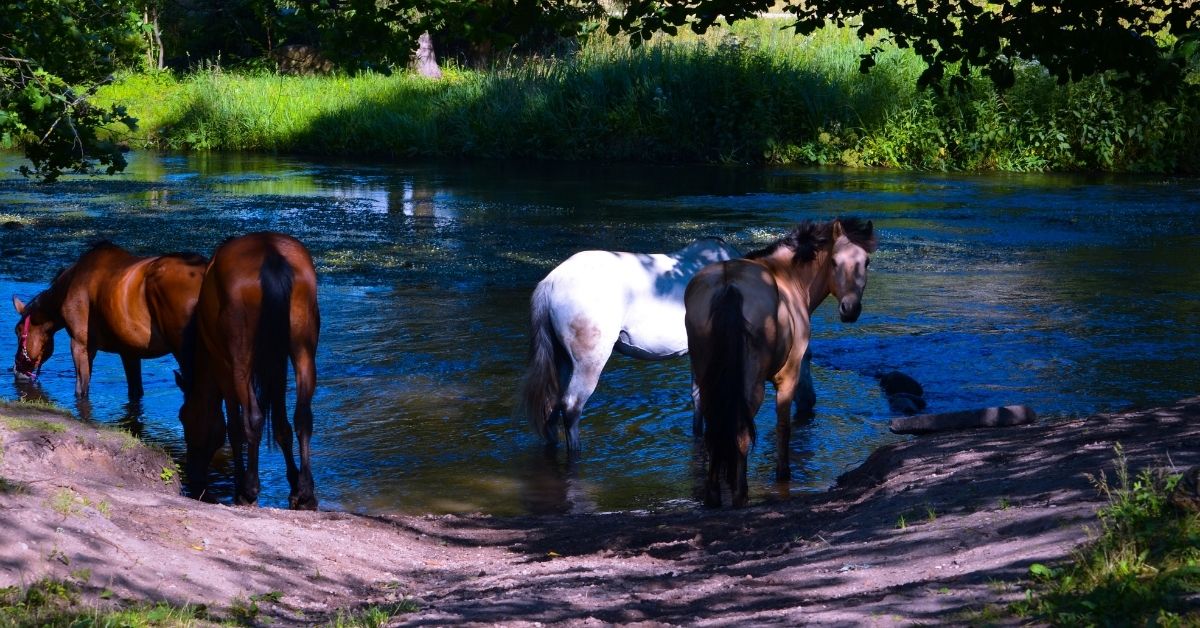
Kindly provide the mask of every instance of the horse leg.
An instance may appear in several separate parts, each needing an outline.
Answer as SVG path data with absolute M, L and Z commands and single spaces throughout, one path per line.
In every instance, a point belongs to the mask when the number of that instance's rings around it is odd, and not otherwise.
M 264 416 L 259 406 L 251 384 L 250 365 L 249 359 L 234 367 L 234 378 L 238 405 L 240 410 L 242 433 L 245 442 L 246 456 L 246 466 L 241 487 L 235 495 L 235 503 L 241 505 L 256 505 L 260 486 L 258 467 L 259 447 L 262 435 Z
M 784 369 L 774 380 L 776 391 L 776 446 L 777 450 L 776 481 L 785 482 L 790 480 L 790 454 L 791 420 L 790 413 L 793 400 L 796 393 L 797 379 L 790 374 L 788 369 Z
M 315 354 L 315 340 L 312 347 L 306 346 L 292 353 L 296 384 L 296 404 L 293 421 L 299 446 L 300 464 L 296 478 L 296 482 L 292 482 L 292 469 L 289 467 L 289 481 L 292 487 L 292 493 L 289 497 L 289 508 L 316 511 L 318 504 L 315 494 L 315 487 L 311 469 L 311 457 L 310 442 L 313 430 L 313 417 L 311 407 L 311 401 L 315 391 L 316 379 Z M 287 433 L 288 446 L 284 447 L 289 465 L 294 465 L 291 458 L 290 440 L 291 434 Z M 284 424 L 286 429 L 286 414 L 281 414 L 279 420 L 275 420 L 276 426 Z M 276 434 L 279 439 L 278 426 Z
M 186 453 L 185 466 L 188 482 L 188 489 L 192 498 L 203 501 L 206 497 L 208 468 L 214 455 L 224 443 L 226 436 L 226 426 L 224 417 L 217 417 L 221 420 L 215 421 L 206 426 L 206 431 L 189 433 L 185 430 Z
M 236 399 L 226 399 L 224 403 L 228 424 L 228 436 L 233 456 L 234 468 L 234 493 L 235 497 L 242 494 L 242 490 L 245 471 L 245 431 L 241 409 Z
M 720 470 L 712 461 L 710 457 L 705 485 L 704 506 L 712 508 L 719 508 L 721 505 L 721 477 Z
M 797 421 L 804 423 L 811 421 L 815 414 L 816 395 L 811 372 L 811 348 L 806 348 L 801 363 L 795 398 L 795 416 Z
M 87 397 L 89 389 L 92 365 L 98 349 L 90 344 L 86 335 L 81 335 L 79 338 L 72 336 L 71 343 L 72 356 L 76 372 L 76 382 L 75 393 L 77 397 Z
M 748 450 L 739 449 L 739 453 L 736 468 L 731 467 L 730 479 L 731 491 L 731 505 L 735 508 L 740 508 L 746 506 L 748 502 L 748 491 L 747 466 Z
M 691 387 L 691 392 L 693 403 L 693 436 L 698 438 L 703 436 L 704 432 L 704 423 L 700 405 L 700 389 L 694 374 Z
M 607 330 L 583 318 L 577 318 L 571 323 L 569 334 L 559 334 L 573 364 L 569 382 L 565 383 L 561 402 L 563 409 L 562 416 L 564 432 L 566 436 L 568 454 L 579 451 L 579 420 L 586 403 L 595 390 L 601 373 L 611 353 L 620 333 L 619 328 Z
M 144 393 L 142 375 L 142 368 L 141 359 L 135 357 L 122 354 L 121 359 L 127 381 L 128 395 L 131 400 L 137 400 L 142 398 Z
M 584 406 L 596 388 L 604 362 L 589 361 L 583 364 L 577 364 L 563 398 L 562 418 L 568 453 L 577 453 L 580 448 L 579 423 Z

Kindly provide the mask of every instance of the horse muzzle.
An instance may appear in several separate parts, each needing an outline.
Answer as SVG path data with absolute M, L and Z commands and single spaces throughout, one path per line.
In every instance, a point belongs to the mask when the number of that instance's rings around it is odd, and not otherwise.
M 40 373 L 40 364 L 21 355 L 18 355 L 14 361 L 13 371 L 16 382 L 32 382 L 36 381 Z
M 856 322 L 861 313 L 862 307 L 860 300 L 847 298 L 839 301 L 839 315 L 842 322 L 849 323 Z

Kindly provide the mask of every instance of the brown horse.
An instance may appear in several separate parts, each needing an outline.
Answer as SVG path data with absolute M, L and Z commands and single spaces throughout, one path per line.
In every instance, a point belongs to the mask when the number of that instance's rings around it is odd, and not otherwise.
M 708 466 L 705 489 L 705 505 L 719 507 L 722 473 L 731 486 L 734 507 L 747 503 L 747 456 L 755 437 L 754 418 L 765 396 L 763 382 L 771 379 L 776 389 L 777 451 L 776 477 L 780 481 L 789 480 L 790 411 L 810 338 L 810 314 L 830 293 L 839 299 L 839 314 L 843 322 L 855 322 L 861 312 L 861 297 L 866 284 L 869 255 L 877 247 L 872 223 L 845 218 L 822 224 L 803 222 L 782 239 L 743 258 L 711 265 L 698 272 L 685 291 L 685 324 L 694 380 L 699 388 L 699 411 L 704 421 Z
M 54 349 L 53 336 L 59 329 L 66 328 L 71 340 L 71 350 L 76 372 L 76 396 L 88 396 L 92 364 L 98 350 L 121 355 L 127 380 L 129 397 L 135 400 L 143 395 L 141 360 L 172 354 L 179 360 L 184 326 L 190 318 L 198 296 L 206 262 L 202 256 L 190 253 L 177 253 L 154 257 L 139 257 L 105 241 L 94 246 L 75 263 L 57 275 L 50 286 L 26 304 L 13 295 L 13 305 L 20 317 L 16 326 L 17 342 L 14 371 L 18 379 L 28 381 L 35 379 Z
M 187 330 L 183 358 L 177 380 L 185 399 L 180 411 L 187 446 L 186 467 L 190 492 L 196 498 L 202 497 L 207 482 L 206 473 L 214 453 L 225 443 L 226 425 L 222 402 L 228 419 L 228 432 L 235 463 L 235 503 L 256 504 L 259 491 L 258 450 L 265 423 L 272 426 L 275 439 L 284 452 L 290 489 L 289 506 L 295 509 L 317 509 L 310 463 L 310 443 L 313 427 L 311 403 L 316 383 L 315 357 L 320 327 L 315 269 L 310 254 L 298 240 L 279 233 L 254 233 L 226 241 L 215 252 L 207 270 L 193 318 Z M 299 447 L 300 465 L 298 469 L 292 453 L 292 430 L 286 415 L 287 362 L 290 355 L 296 382 L 296 398 L 293 422 Z

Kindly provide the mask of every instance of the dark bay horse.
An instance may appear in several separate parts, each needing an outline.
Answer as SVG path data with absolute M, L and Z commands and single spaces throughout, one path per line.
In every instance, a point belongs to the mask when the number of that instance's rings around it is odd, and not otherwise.
M 294 509 L 316 509 L 317 505 L 310 462 L 310 443 L 313 427 L 311 403 L 316 383 L 316 353 L 320 326 L 316 274 L 309 251 L 297 240 L 281 233 L 253 233 L 226 241 L 216 250 L 208 267 L 185 342 L 184 353 L 177 381 L 185 396 L 180 412 L 187 447 L 186 464 L 189 489 L 194 498 L 202 496 L 207 484 L 206 472 L 214 454 L 225 442 L 227 420 L 235 467 L 235 504 L 256 504 L 259 492 L 258 452 L 264 426 L 269 424 L 285 458 L 290 489 L 289 506 Z M 287 364 L 289 356 L 295 373 L 296 396 L 293 420 L 301 464 L 297 468 L 292 447 L 293 432 L 286 415 Z
M 143 395 L 141 360 L 172 354 L 179 360 L 184 328 L 190 318 L 198 296 L 206 262 L 202 256 L 190 253 L 176 253 L 153 257 L 137 257 L 113 244 L 105 242 L 94 246 L 72 265 L 59 273 L 48 287 L 26 304 L 13 295 L 13 305 L 20 317 L 16 326 L 17 344 L 13 370 L 19 380 L 34 380 L 54 351 L 53 335 L 65 327 L 71 339 L 71 350 L 76 372 L 76 396 L 88 396 L 92 365 L 97 351 L 118 353 L 121 357 L 127 379 L 129 398 L 136 399 Z
M 741 259 L 714 264 L 699 271 L 689 284 L 685 296 L 685 324 L 694 380 L 699 388 L 699 411 L 704 420 L 708 465 L 705 489 L 705 505 L 719 507 L 722 474 L 731 486 L 733 506 L 742 506 L 748 501 L 747 456 L 755 438 L 754 418 L 764 398 L 764 380 L 773 381 L 776 390 L 777 442 L 776 478 L 782 482 L 790 478 L 790 411 L 810 338 L 810 314 L 831 293 L 837 298 L 842 322 L 854 322 L 861 313 L 861 298 L 866 285 L 869 256 L 877 247 L 872 223 L 846 218 L 820 224 L 805 221 L 780 240 Z

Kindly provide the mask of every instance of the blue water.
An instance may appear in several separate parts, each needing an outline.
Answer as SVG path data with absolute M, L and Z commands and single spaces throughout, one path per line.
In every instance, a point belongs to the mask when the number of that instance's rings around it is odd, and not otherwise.
M 323 507 L 369 512 L 557 512 L 669 507 L 693 503 L 700 466 L 692 437 L 687 359 L 649 363 L 614 355 L 583 417 L 584 456 L 573 465 L 544 456 L 538 440 L 510 414 L 524 365 L 529 294 L 553 265 L 582 248 L 667 252 L 705 234 L 722 236 L 744 250 L 767 243 L 796 221 L 853 214 L 873 219 L 880 235 L 859 323 L 842 325 L 827 302 L 815 315 L 813 347 L 819 412 L 813 424 L 793 431 L 793 483 L 774 484 L 773 410 L 770 396 L 758 418 L 760 438 L 751 458 L 752 499 L 824 488 L 880 445 L 897 440 L 885 427 L 892 416 L 875 378 L 884 371 L 901 370 L 923 383 L 931 412 L 1026 402 L 1047 420 L 1166 403 L 1200 392 L 1200 181 L 1162 177 L 958 176 L 861 171 L 518 164 L 417 166 L 313 162 L 245 155 L 176 156 L 134 153 L 127 174 L 41 186 L 12 174 L 18 158 L 0 154 L 0 210 L 25 226 L 0 230 L 0 290 L 31 298 L 95 240 L 110 239 L 140 254 L 189 249 L 208 254 L 225 237 L 262 228 L 289 232 L 307 243 L 318 263 L 323 324 L 318 364 L 313 470 Z M 76 404 L 67 335 L 63 331 L 36 391 L 0 379 L 0 396 L 41 395 L 92 420 L 128 428 L 182 456 L 182 436 L 170 357 L 144 364 L 145 400 L 129 405 L 119 359 L 103 353 L 97 358 L 89 403 Z M 264 452 L 263 505 L 285 506 L 287 489 L 278 452 Z M 230 463 L 222 457 L 211 475 L 228 498 Z M 0 333 L 0 361 L 6 365 L 15 351 L 15 335 Z M 0 323 L 11 330 L 18 316 L 6 305 Z

